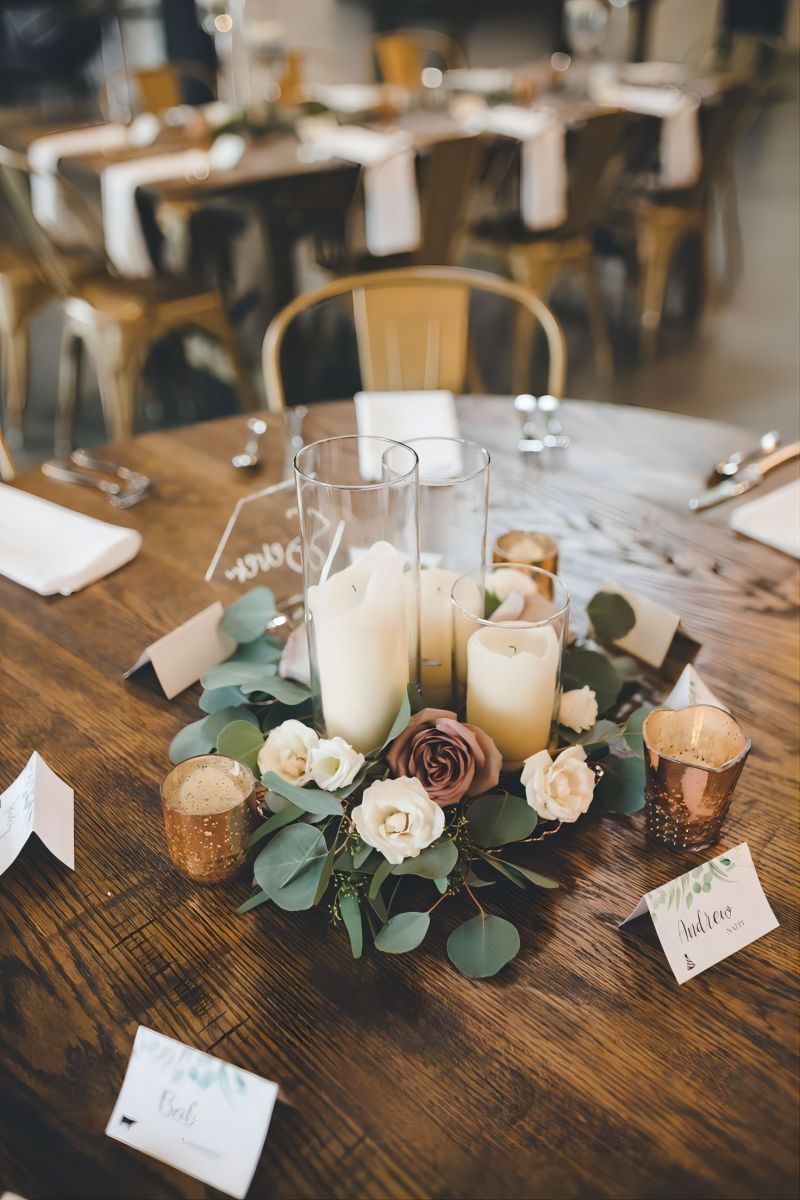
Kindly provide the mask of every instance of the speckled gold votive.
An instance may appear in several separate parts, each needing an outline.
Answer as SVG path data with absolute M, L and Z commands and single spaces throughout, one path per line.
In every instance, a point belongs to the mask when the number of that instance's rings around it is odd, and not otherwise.
M 737 784 L 752 745 L 730 713 L 711 705 L 694 705 L 681 710 L 659 709 L 649 713 L 643 724 L 644 753 L 646 773 L 645 795 L 647 833 L 656 841 L 675 849 L 700 850 L 717 842 Z
M 175 866 L 190 879 L 203 883 L 218 882 L 233 877 L 245 862 L 248 840 L 254 824 L 252 804 L 256 783 L 252 770 L 236 760 L 218 755 L 205 755 L 188 759 L 174 767 L 161 785 L 161 798 L 168 852 Z
M 520 530 L 513 530 L 496 537 L 493 550 L 493 560 L 494 564 L 505 563 L 523 563 L 556 574 L 558 567 L 558 547 L 554 539 L 547 534 Z

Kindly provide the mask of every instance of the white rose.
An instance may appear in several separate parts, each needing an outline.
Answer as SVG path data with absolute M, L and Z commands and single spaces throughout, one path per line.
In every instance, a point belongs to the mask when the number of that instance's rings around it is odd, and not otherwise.
M 524 597 L 534 594 L 537 590 L 536 583 L 530 575 L 510 567 L 503 567 L 490 573 L 486 579 L 486 588 L 494 594 L 500 602 L 504 601 L 512 590 Z
M 588 810 L 592 800 L 596 780 L 594 772 L 586 763 L 586 753 L 583 746 L 577 745 L 561 751 L 554 761 L 545 749 L 526 759 L 522 771 L 521 780 L 526 790 L 527 803 L 544 819 L 571 823 Z
M 270 731 L 265 743 L 258 755 L 258 765 L 262 775 L 270 770 L 291 783 L 301 786 L 307 782 L 310 776 L 309 769 L 309 754 L 319 745 L 319 737 L 313 729 L 294 719 L 289 719 Z
M 440 836 L 444 828 L 444 811 L 431 800 L 421 783 L 413 776 L 375 781 L 364 793 L 361 804 L 352 811 L 352 820 L 363 841 L 377 850 L 392 864 L 398 864 L 408 858 L 416 857 Z
M 598 705 L 595 692 L 587 685 L 579 689 L 573 689 L 562 694 L 559 711 L 559 723 L 577 732 L 583 732 L 592 728 L 597 721 L 598 711 Z
M 358 752 L 342 738 L 337 736 L 331 739 L 320 739 L 318 745 L 311 750 L 309 758 L 310 776 L 321 789 L 332 792 L 351 784 L 365 761 L 364 755 Z

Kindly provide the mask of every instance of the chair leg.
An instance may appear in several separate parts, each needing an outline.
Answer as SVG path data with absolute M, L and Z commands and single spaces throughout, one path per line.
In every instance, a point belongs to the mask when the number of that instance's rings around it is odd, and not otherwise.
M 4 438 L 2 431 L 0 429 L 0 479 L 4 481 L 9 482 L 15 478 L 16 472 L 14 463 L 9 449 Z
M 133 436 L 137 387 L 140 371 L 140 358 L 134 351 L 113 356 L 107 352 L 101 354 L 98 364 L 98 381 L 106 429 L 110 439 L 115 442 L 128 440 Z
M 74 438 L 75 417 L 80 385 L 80 372 L 83 350 L 83 341 L 67 323 L 62 335 L 58 374 L 58 385 L 55 426 L 55 452 L 60 455 L 68 455 L 73 448 Z
M 640 348 L 643 357 L 648 360 L 654 358 L 657 347 L 669 270 L 676 239 L 664 231 L 647 226 L 639 232 L 637 240 L 640 274 L 639 298 Z
M 605 379 L 613 378 L 614 371 L 614 363 L 612 347 L 609 338 L 602 292 L 596 261 L 590 255 L 582 266 L 587 296 L 588 314 L 594 349 L 596 369 L 599 376 Z
M 16 448 L 22 445 L 24 432 L 24 418 L 27 399 L 28 365 L 28 342 L 27 329 L 23 326 L 17 326 L 7 331 L 3 341 L 3 375 L 6 437 L 9 444 Z

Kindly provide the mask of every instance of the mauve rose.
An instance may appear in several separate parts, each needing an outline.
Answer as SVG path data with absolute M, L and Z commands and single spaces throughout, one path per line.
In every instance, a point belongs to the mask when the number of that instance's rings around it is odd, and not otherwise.
M 442 807 L 459 802 L 463 797 L 481 794 L 496 785 L 499 780 L 502 758 L 493 740 L 478 727 L 459 722 L 453 711 L 426 708 L 414 715 L 406 728 L 393 742 L 387 752 L 387 761 L 394 776 L 412 776 L 419 780 L 432 800 Z

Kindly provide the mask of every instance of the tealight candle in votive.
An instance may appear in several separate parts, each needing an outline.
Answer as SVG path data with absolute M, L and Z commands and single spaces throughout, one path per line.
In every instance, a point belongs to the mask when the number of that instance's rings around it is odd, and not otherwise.
M 187 759 L 173 768 L 161 785 L 161 798 L 168 852 L 175 866 L 193 881 L 205 883 L 217 882 L 231 878 L 245 862 L 248 839 L 253 827 L 253 800 L 256 782 L 253 772 L 238 760 L 218 755 L 205 755 Z
M 556 575 L 558 567 L 558 545 L 548 534 L 517 530 L 513 530 L 499 536 L 495 541 L 493 551 L 493 562 L 497 564 L 504 563 L 520 563 L 536 567 Z

